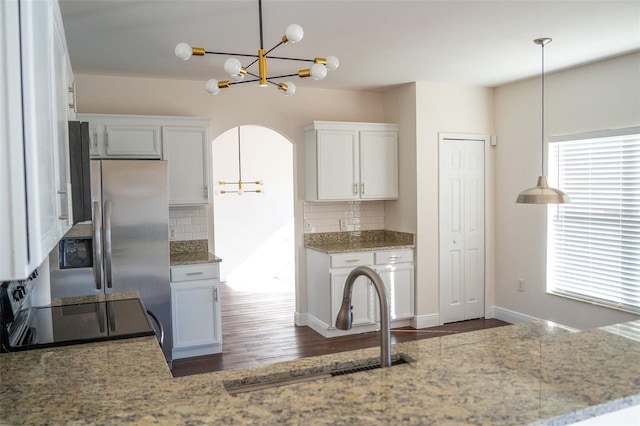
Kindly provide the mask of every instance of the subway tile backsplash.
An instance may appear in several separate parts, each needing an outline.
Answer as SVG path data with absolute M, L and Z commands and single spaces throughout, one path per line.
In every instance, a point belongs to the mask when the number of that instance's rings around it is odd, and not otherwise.
M 170 241 L 182 241 L 207 239 L 207 223 L 206 206 L 179 206 L 179 207 L 169 207 L 169 219 Z
M 384 229 L 384 201 L 368 201 L 364 202 L 356 201 L 351 202 L 304 202 L 304 232 L 306 233 L 372 230 Z

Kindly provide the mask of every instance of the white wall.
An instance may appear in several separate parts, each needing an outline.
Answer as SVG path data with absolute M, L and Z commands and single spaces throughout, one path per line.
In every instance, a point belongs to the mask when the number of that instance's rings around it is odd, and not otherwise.
M 234 86 L 215 96 L 208 94 L 202 81 L 174 80 L 77 74 L 76 79 L 78 111 L 84 113 L 96 113 L 170 115 L 198 116 L 209 117 L 211 121 L 209 136 L 211 141 L 227 130 L 242 124 L 260 125 L 280 132 L 293 142 L 294 162 L 294 189 L 295 193 L 294 208 L 297 263 L 297 312 L 306 313 L 306 294 L 304 246 L 302 217 L 304 194 L 304 137 L 303 126 L 315 120 L 358 121 L 382 122 L 384 117 L 383 103 L 384 95 L 380 93 L 360 91 L 339 91 L 300 87 L 293 97 L 285 97 L 272 88 L 262 89 L 250 84 Z M 213 228 L 209 229 L 210 245 L 213 240 Z M 210 228 L 214 220 L 209 216 Z
M 387 202 L 385 210 L 386 228 L 417 233 L 416 266 L 416 305 L 417 325 L 422 324 L 420 318 L 438 318 L 439 308 L 438 179 L 438 134 L 442 132 L 480 134 L 489 135 L 493 133 L 493 90 L 489 88 L 466 86 L 432 82 L 418 82 L 388 91 L 385 95 L 385 119 L 400 123 L 400 182 L 401 199 L 396 202 Z M 486 301 L 489 306 L 493 303 L 494 260 L 493 239 L 493 191 L 489 189 L 486 200 L 489 207 L 486 219 L 487 247 L 486 251 L 487 263 Z M 493 188 L 493 151 L 489 151 L 488 181 L 488 188 Z M 424 324 L 435 325 L 428 319 Z
M 264 180 L 265 186 L 244 183 L 243 189 L 247 191 L 259 188 L 265 191 L 260 193 L 245 192 L 242 196 L 236 193 L 214 194 L 214 222 L 216 255 L 224 259 L 220 266 L 221 280 L 245 280 L 256 275 L 263 277 L 277 277 L 286 266 L 294 263 L 293 194 L 293 148 L 291 142 L 276 132 L 259 126 L 241 125 L 241 139 L 242 181 Z M 239 178 L 238 147 L 238 127 L 225 132 L 214 140 L 212 146 L 212 172 L 215 189 L 237 190 L 237 185 L 218 185 L 220 181 L 237 182 Z
M 498 138 L 496 155 L 496 306 L 520 313 L 557 322 L 577 328 L 584 329 L 625 321 L 636 320 L 638 316 L 546 294 L 546 206 L 516 204 L 515 199 L 521 190 L 534 186 L 541 167 L 541 92 L 540 79 L 536 78 L 496 88 L 496 126 Z M 634 54 L 545 76 L 545 136 L 625 127 L 640 124 L 640 54 Z M 520 277 L 525 280 L 525 292 L 517 292 L 517 281 Z

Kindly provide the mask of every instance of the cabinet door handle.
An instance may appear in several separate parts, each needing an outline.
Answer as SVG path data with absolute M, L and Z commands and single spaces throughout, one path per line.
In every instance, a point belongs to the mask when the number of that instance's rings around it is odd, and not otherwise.
M 347 259 L 346 262 L 348 263 L 352 263 L 360 261 L 360 259 Z
M 219 289 L 215 288 L 213 290 L 214 301 L 218 302 L 218 290 Z
M 390 261 L 397 260 L 402 258 L 402 256 L 390 256 L 389 259 Z
M 356 183 L 352 184 L 354 185 L 354 195 L 357 195 L 358 193 L 358 184 Z
M 98 132 L 96 128 L 94 128 L 93 131 L 93 139 L 92 144 L 94 148 L 94 152 L 97 151 L 98 147 Z
M 365 193 L 365 184 L 363 183 L 361 183 L 361 194 L 364 195 Z
M 60 220 L 67 220 L 68 218 L 68 216 L 66 215 L 61 215 L 57 218 Z
M 204 273 L 201 271 L 197 272 L 190 272 L 186 273 L 186 275 L 191 276 L 197 275 L 201 275 Z
M 77 113 L 77 101 L 76 90 L 76 86 L 75 82 L 73 82 L 71 87 L 68 88 L 68 92 L 72 94 L 72 98 L 71 103 L 67 106 L 70 108 L 76 113 Z
M 204 198 L 207 199 L 208 199 L 208 185 L 204 185 Z

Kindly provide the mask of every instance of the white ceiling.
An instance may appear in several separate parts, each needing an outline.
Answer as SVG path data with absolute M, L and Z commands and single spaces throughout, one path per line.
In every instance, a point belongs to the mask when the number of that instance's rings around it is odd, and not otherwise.
M 305 37 L 300 43 L 280 46 L 273 55 L 302 58 L 339 56 L 341 68 L 331 73 L 323 81 L 295 80 L 297 85 L 341 89 L 378 89 L 414 81 L 438 81 L 492 87 L 540 74 L 540 48 L 531 41 L 539 37 L 552 37 L 554 41 L 545 48 L 545 69 L 550 72 L 640 50 L 640 0 L 558 1 L 507 1 L 347 0 L 263 0 L 264 48 L 269 49 L 278 42 L 289 24 L 296 23 L 304 27 Z M 256 54 L 260 44 L 257 0 L 60 0 L 72 65 L 76 73 L 120 75 L 198 80 L 227 79 L 222 68 L 225 57 L 210 55 L 183 61 L 174 56 L 174 46 L 181 41 L 213 51 Z M 271 58 L 268 62 L 270 75 L 292 73 L 309 66 L 299 62 L 277 61 Z

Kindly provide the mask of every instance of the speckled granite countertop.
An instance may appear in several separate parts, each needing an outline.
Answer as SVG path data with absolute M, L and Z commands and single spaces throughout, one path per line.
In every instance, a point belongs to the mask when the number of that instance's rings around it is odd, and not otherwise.
M 208 251 L 208 240 L 192 240 L 190 241 L 170 241 L 170 265 L 172 266 L 193 264 L 221 262 L 221 259 Z
M 603 330 L 572 333 L 552 323 L 540 322 L 482 330 L 394 345 L 393 354 L 404 353 L 414 359 L 413 363 L 229 396 L 222 381 L 277 374 L 380 356 L 377 348 L 347 352 L 247 369 L 225 371 L 172 379 L 154 337 L 124 340 L 0 355 L 0 424 L 6 424 L 190 424 L 258 425 L 277 424 L 298 425 L 445 424 L 449 425 L 490 424 L 526 424 L 546 419 L 553 424 L 566 424 L 580 419 L 589 410 L 599 414 L 640 402 L 640 342 Z
M 345 232 L 315 233 L 305 234 L 305 247 L 331 254 L 338 253 L 392 249 L 415 248 L 415 241 L 414 234 L 385 230 L 367 230 L 369 231 Z

